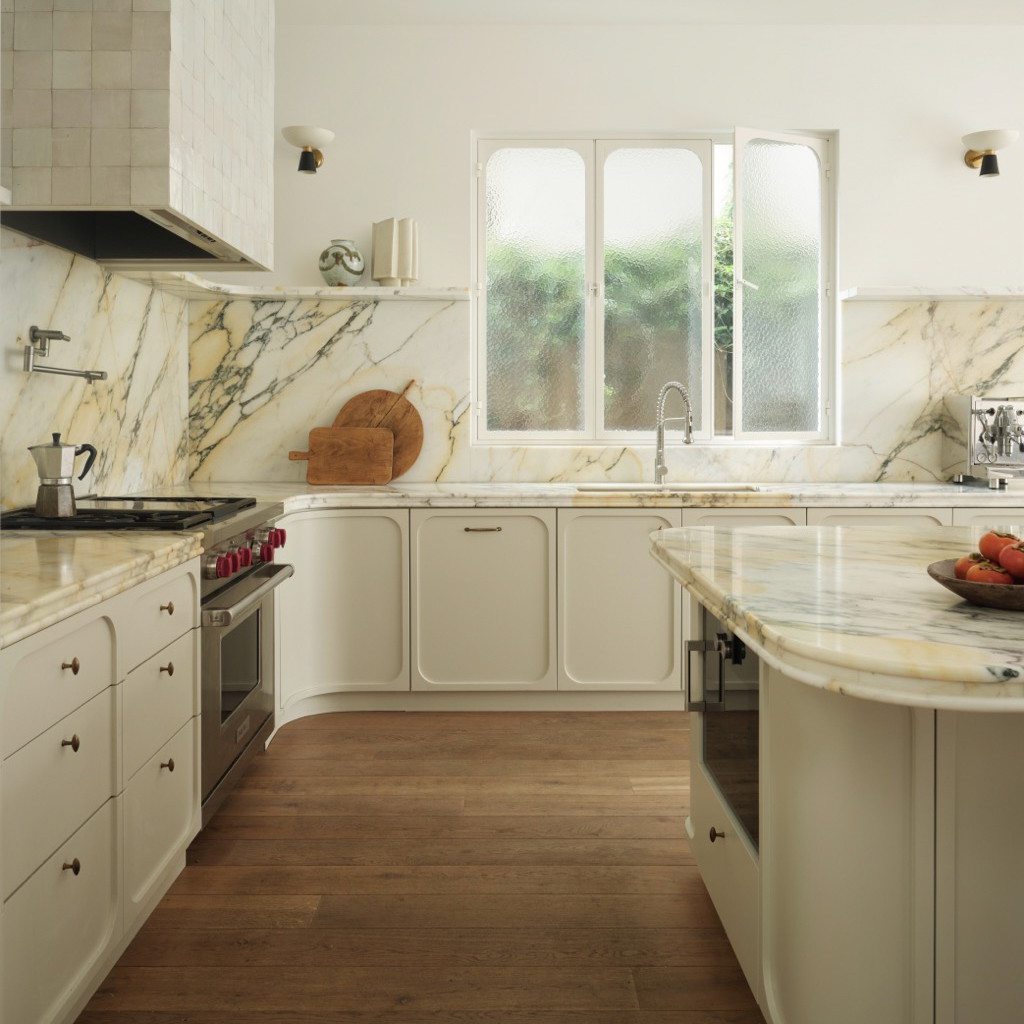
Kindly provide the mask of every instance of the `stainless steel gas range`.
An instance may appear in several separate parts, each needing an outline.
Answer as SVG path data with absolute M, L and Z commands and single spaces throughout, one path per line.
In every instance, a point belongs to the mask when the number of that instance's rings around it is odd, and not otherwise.
M 280 503 L 257 503 L 253 498 L 185 498 L 131 496 L 77 499 L 75 515 L 56 518 L 39 517 L 31 507 L 0 514 L 0 530 L 112 531 L 133 530 L 199 531 L 202 537 L 201 628 L 201 753 L 202 823 L 207 824 L 247 765 L 273 731 L 276 696 L 274 628 L 275 589 L 294 572 L 292 566 L 276 560 L 286 541 L 285 531 L 275 526 L 284 509 Z

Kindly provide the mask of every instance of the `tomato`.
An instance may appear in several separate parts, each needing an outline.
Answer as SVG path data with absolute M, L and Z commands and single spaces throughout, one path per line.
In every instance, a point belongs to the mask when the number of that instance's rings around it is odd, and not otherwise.
M 1012 534 L 995 531 L 988 531 L 980 538 L 978 548 L 981 554 L 990 561 L 997 562 L 1000 548 L 1017 542 L 1021 539 Z
M 971 566 L 979 562 L 984 561 L 983 556 L 978 552 L 973 552 L 958 559 L 953 567 L 956 578 L 965 580 L 967 571 Z
M 970 567 L 967 572 L 965 579 L 972 582 L 996 584 L 1014 584 L 1014 578 L 1010 573 L 994 563 L 987 561 L 981 561 Z
M 1024 580 L 1024 543 L 1019 542 L 1014 544 L 1006 545 L 1000 550 L 998 558 L 1000 566 L 1010 573 L 1018 580 Z

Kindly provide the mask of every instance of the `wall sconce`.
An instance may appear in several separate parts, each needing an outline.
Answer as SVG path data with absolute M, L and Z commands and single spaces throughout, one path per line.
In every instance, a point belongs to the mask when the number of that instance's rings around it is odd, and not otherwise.
M 323 162 L 323 155 L 320 148 L 332 142 L 335 137 L 335 133 L 327 129 L 308 125 L 294 125 L 284 127 L 281 131 L 282 136 L 290 144 L 301 149 L 298 167 L 299 172 L 314 174 Z
M 1008 147 L 1019 138 L 1019 131 L 1007 129 L 997 129 L 970 133 L 962 137 L 962 142 L 967 148 L 964 158 L 965 164 L 974 169 L 980 168 L 980 176 L 996 176 L 1000 174 L 995 151 Z

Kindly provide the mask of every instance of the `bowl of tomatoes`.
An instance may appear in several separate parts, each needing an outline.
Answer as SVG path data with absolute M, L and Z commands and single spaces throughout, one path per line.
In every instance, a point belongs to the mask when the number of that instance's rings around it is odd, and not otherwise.
M 939 583 L 968 602 L 977 605 L 1002 609 L 1024 611 L 1024 541 L 1015 535 L 998 531 L 988 531 L 979 539 L 979 550 L 956 559 L 948 559 L 932 563 L 927 568 L 928 574 Z

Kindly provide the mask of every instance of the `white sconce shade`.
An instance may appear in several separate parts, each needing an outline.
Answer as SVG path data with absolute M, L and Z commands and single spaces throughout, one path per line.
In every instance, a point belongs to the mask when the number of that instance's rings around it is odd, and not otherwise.
M 323 155 L 320 148 L 332 142 L 335 137 L 334 132 L 324 128 L 308 125 L 292 125 L 282 128 L 281 133 L 286 142 L 301 149 L 298 170 L 305 173 L 314 173 L 323 164 Z
M 964 158 L 965 164 L 973 169 L 980 169 L 980 176 L 997 176 L 999 172 L 996 151 L 1006 148 L 1016 142 L 1019 137 L 1019 132 L 1011 129 L 994 129 L 970 133 L 962 137 L 962 143 L 967 149 Z

